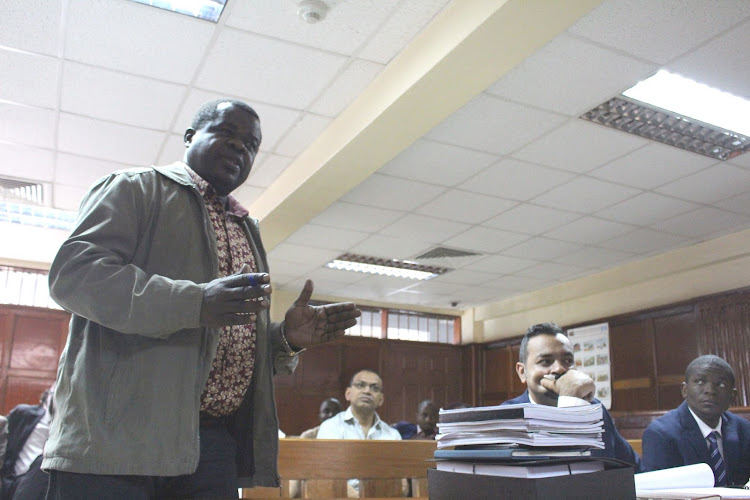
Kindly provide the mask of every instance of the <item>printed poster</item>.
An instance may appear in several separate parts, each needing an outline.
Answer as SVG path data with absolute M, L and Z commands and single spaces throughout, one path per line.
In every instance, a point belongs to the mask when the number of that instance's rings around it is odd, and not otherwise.
M 593 379 L 596 385 L 595 397 L 602 403 L 605 408 L 610 409 L 612 400 L 610 351 L 609 346 L 609 332 L 608 323 L 597 324 L 568 330 L 567 334 L 573 346 L 575 368 L 583 372 Z

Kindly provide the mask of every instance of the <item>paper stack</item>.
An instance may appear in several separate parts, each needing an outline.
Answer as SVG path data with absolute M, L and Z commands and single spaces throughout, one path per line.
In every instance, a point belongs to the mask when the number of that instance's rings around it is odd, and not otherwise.
M 501 445 L 520 445 L 532 447 L 605 448 L 602 439 L 603 425 L 601 404 L 562 408 L 527 403 L 523 404 L 467 408 L 451 410 L 440 410 L 438 427 L 439 433 L 436 437 L 438 449 L 453 446 Z

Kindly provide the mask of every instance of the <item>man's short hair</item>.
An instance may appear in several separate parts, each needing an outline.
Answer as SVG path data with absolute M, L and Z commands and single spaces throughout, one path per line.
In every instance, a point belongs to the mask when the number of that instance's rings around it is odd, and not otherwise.
M 258 114 L 251 106 L 244 102 L 234 99 L 219 99 L 210 101 L 202 105 L 195 114 L 191 124 L 191 128 L 198 131 L 201 127 L 215 118 L 219 112 L 217 108 L 222 103 L 228 103 L 232 105 L 243 109 L 252 115 L 258 120 L 260 119 Z
M 381 378 L 382 381 L 382 378 L 377 371 L 370 369 L 361 369 L 354 373 L 351 378 L 349 384 L 350 388 L 352 386 L 354 382 L 354 378 L 359 374 L 363 372 L 369 372 L 374 374 L 380 378 Z
M 530 326 L 522 339 L 519 354 L 519 361 L 525 364 L 527 357 L 527 346 L 530 339 L 539 335 L 554 335 L 561 334 L 566 336 L 565 332 L 555 323 L 550 322 L 546 323 L 541 323 Z
M 687 366 L 685 374 L 685 380 L 687 381 L 693 372 L 699 368 L 705 366 L 712 366 L 724 370 L 730 378 L 733 388 L 735 384 L 735 376 L 732 367 L 722 358 L 712 354 L 708 354 L 699 357 L 695 359 Z

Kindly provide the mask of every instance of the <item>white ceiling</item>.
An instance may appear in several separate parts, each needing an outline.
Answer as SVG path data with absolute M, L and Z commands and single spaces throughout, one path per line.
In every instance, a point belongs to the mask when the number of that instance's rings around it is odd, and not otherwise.
M 725 163 L 582 121 L 577 117 L 663 67 L 750 99 L 750 2 L 741 0 L 609 0 L 590 11 L 472 98 L 455 106 L 455 111 L 388 160 L 375 165 L 361 183 L 320 201 L 317 212 L 301 207 L 292 227 L 270 250 L 272 277 L 277 288 L 298 288 L 306 276 L 315 280 L 317 294 L 388 303 L 445 308 L 456 300 L 463 307 L 499 300 L 750 227 L 750 153 Z M 474 0 L 349 0 L 336 2 L 325 21 L 312 26 L 298 19 L 294 0 L 231 0 L 217 25 L 122 0 L 0 0 L 0 176 L 50 183 L 53 207 L 74 211 L 90 183 L 115 169 L 176 161 L 183 155 L 182 133 L 201 102 L 221 96 L 239 97 L 253 104 L 263 119 L 261 154 L 248 181 L 235 194 L 252 209 L 259 197 L 318 140 L 401 52 L 420 42 L 428 24 Z M 457 269 L 425 283 L 324 269 L 324 264 L 345 251 L 406 260 L 439 245 L 482 254 L 447 262 Z M 380 147 L 374 137 L 363 149 Z M 449 83 L 461 87 L 466 74 Z

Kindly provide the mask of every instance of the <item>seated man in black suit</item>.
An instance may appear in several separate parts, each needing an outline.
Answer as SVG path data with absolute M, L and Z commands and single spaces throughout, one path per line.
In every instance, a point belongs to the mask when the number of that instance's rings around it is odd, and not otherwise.
M 736 394 L 734 373 L 730 365 L 719 356 L 705 355 L 697 358 L 688 365 L 681 388 L 682 395 L 685 400 L 680 406 L 651 423 L 644 433 L 642 442 L 644 455 L 643 468 L 647 471 L 701 463 L 708 463 L 714 471 L 715 486 L 744 485 L 750 478 L 750 422 L 727 411 Z
M 48 474 L 41 470 L 42 453 L 49 434 L 49 428 L 54 412 L 54 405 L 53 401 L 54 387 L 43 392 L 41 396 L 39 405 L 22 404 L 15 407 L 8 416 L 8 435 L 7 446 L 3 464 L 0 473 L 2 477 L 2 499 L 7 500 L 32 500 L 45 498 L 48 482 Z
M 595 385 L 592 379 L 581 372 L 571 368 L 574 364 L 573 346 L 561 328 L 552 322 L 530 326 L 521 342 L 519 361 L 516 365 L 516 371 L 521 381 L 527 385 L 527 391 L 517 398 L 507 401 L 502 404 L 532 403 L 550 406 L 576 406 L 600 402 L 594 398 Z M 634 466 L 637 473 L 640 469 L 640 458 L 625 439 L 617 431 L 607 410 L 603 406 L 604 438 L 605 449 L 592 450 L 592 456 L 618 459 Z

